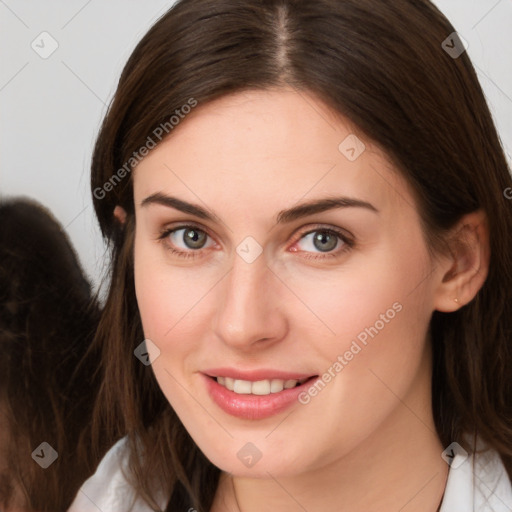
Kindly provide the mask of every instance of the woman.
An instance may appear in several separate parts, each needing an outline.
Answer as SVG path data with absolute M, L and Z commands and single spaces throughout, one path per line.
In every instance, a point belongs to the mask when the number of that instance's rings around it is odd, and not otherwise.
M 453 27 L 428 0 L 211 1 L 181 0 L 156 23 L 137 46 L 122 74 L 115 97 L 101 129 L 93 155 L 92 182 L 95 209 L 103 233 L 112 246 L 112 281 L 95 343 L 103 347 L 104 385 L 97 406 L 96 421 L 129 434 L 111 450 L 69 510 L 151 510 L 243 511 L 280 510 L 508 510 L 512 507 L 511 284 L 511 208 L 502 192 L 512 185 L 506 160 L 475 72 Z

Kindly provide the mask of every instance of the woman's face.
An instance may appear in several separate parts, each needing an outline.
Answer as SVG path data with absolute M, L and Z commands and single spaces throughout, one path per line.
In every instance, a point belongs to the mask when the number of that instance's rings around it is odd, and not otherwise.
M 426 332 L 436 299 L 436 284 L 441 278 L 425 243 L 415 202 L 407 185 L 378 148 L 362 137 L 357 141 L 349 124 L 341 121 L 312 95 L 286 90 L 241 92 L 198 107 L 174 129 L 172 135 L 149 153 L 133 172 L 136 215 L 135 280 L 137 299 L 146 338 L 151 340 L 152 368 L 162 390 L 197 445 L 215 465 L 231 473 L 250 476 L 291 475 L 318 469 L 364 448 L 376 447 L 381 436 L 402 436 L 430 421 L 430 353 Z

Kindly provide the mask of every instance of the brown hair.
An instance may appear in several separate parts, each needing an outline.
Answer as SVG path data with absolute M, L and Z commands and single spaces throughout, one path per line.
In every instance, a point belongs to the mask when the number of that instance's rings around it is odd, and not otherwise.
M 99 453 L 94 457 L 88 448 L 91 443 L 91 418 L 95 394 L 101 381 L 95 357 L 83 358 L 92 340 L 100 318 L 100 308 L 66 233 L 50 212 L 35 201 L 17 198 L 0 201 L 0 379 L 0 506 L 28 511 L 54 511 L 67 509 L 83 481 L 93 473 L 101 455 L 114 440 L 102 433 Z M 47 447 L 36 450 L 45 441 L 59 455 L 46 469 L 36 463 L 41 449 L 45 462 L 51 461 L 51 453 Z
M 153 507 L 158 508 L 151 496 L 155 486 L 165 489 L 171 497 L 167 510 L 177 510 L 191 505 L 201 512 L 209 511 L 221 471 L 212 465 L 197 448 L 158 387 L 151 371 L 133 356 L 133 349 L 144 339 L 134 293 L 133 270 L 134 208 L 131 176 L 112 183 L 112 179 L 155 130 L 192 97 L 200 105 L 241 90 L 276 88 L 287 84 L 299 91 L 308 91 L 351 122 L 388 155 L 415 192 L 426 235 L 433 245 L 466 214 L 481 208 L 487 213 L 490 235 L 491 257 L 488 278 L 473 301 L 452 314 L 434 312 L 431 325 L 434 360 L 433 377 L 433 413 L 438 434 L 445 447 L 455 440 L 465 447 L 464 432 L 477 433 L 493 448 L 499 452 L 508 472 L 512 476 L 512 260 L 512 224 L 511 205 L 502 194 L 512 183 L 503 150 L 475 71 L 466 52 L 454 59 L 441 45 L 455 29 L 429 0 L 184 0 L 177 2 L 144 36 L 127 62 L 97 140 L 93 158 L 91 180 L 95 210 L 104 236 L 110 241 L 112 252 L 112 281 L 96 341 L 105 349 L 102 359 L 106 376 L 97 410 L 96 424 L 128 431 L 132 450 L 131 467 L 140 493 Z M 120 204 L 129 214 L 124 229 L 114 221 L 113 209 Z M 139 439 L 145 456 L 139 457 L 134 440 Z

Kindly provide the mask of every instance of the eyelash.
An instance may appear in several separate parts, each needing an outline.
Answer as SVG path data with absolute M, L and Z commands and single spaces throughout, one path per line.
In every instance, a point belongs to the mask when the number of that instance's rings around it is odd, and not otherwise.
M 330 258 L 338 258 L 353 248 L 355 244 L 354 240 L 345 233 L 338 229 L 330 227 L 325 227 L 320 225 L 298 234 L 293 243 L 296 243 L 309 234 L 317 232 L 322 232 L 335 235 L 341 240 L 343 244 L 342 248 L 331 252 L 327 252 L 322 256 L 314 256 L 310 253 L 305 251 L 296 251 L 305 253 L 302 257 L 309 259 L 319 260 Z M 164 241 L 168 236 L 176 231 L 191 228 L 202 232 L 209 236 L 207 232 L 202 228 L 193 224 L 184 224 L 168 229 L 163 229 L 157 239 L 157 241 L 163 243 L 166 250 L 179 257 L 184 259 L 201 257 L 202 249 L 185 251 L 176 249 Z

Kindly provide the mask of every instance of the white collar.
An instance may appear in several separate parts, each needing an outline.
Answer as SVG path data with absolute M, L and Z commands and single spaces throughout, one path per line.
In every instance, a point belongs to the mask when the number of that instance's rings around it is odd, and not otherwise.
M 472 455 L 456 453 L 451 464 L 440 512 L 512 512 L 512 486 L 504 466 L 497 452 L 492 450 Z M 123 473 L 127 468 L 128 449 L 125 437 L 116 443 L 109 451 L 99 465 L 95 474 L 85 482 L 68 512 L 96 512 L 100 509 L 104 512 L 117 512 L 121 510 L 129 510 L 133 512 L 150 512 L 151 508 L 135 496 L 133 488 L 129 485 Z M 166 500 L 161 496 L 157 499 L 165 510 Z
M 447 482 L 440 512 L 512 512 L 512 486 L 505 468 L 498 453 L 492 449 L 487 451 L 468 455 L 457 453 L 454 458 L 449 471 Z

